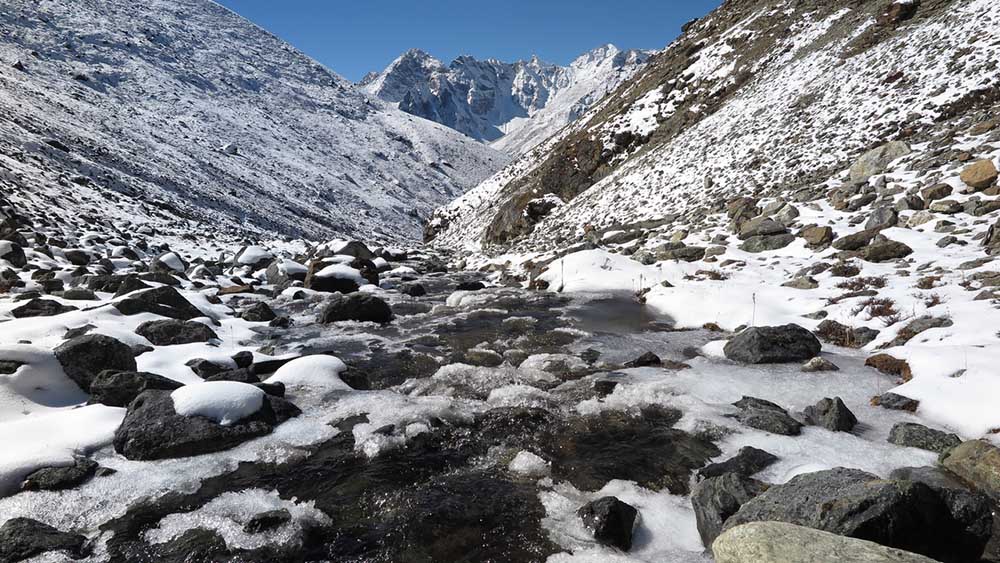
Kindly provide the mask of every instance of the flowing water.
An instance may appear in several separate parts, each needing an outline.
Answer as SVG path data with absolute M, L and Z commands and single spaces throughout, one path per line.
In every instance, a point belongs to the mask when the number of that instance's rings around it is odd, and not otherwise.
M 129 462 L 106 450 L 96 458 L 119 472 L 71 491 L 24 493 L 0 501 L 0 510 L 39 517 L 63 529 L 98 528 L 93 559 L 121 561 L 541 561 L 560 553 L 558 560 L 607 560 L 614 552 L 596 544 L 573 514 L 585 502 L 610 493 L 637 507 L 641 515 L 629 561 L 706 561 L 687 497 L 695 470 L 750 444 L 779 456 L 779 461 L 758 476 L 777 483 L 801 472 L 843 465 L 885 474 L 896 467 L 932 462 L 933 456 L 885 444 L 888 428 L 911 415 L 872 408 L 867 400 L 892 382 L 863 367 L 863 358 L 841 350 L 826 357 L 843 368 L 838 372 L 806 375 L 796 366 L 737 366 L 714 355 L 720 334 L 705 330 L 673 330 L 671 323 L 627 294 L 567 295 L 504 287 L 456 293 L 457 284 L 471 280 L 467 273 L 414 276 L 429 292 L 419 299 L 386 291 L 397 318 L 385 327 L 365 323 L 315 324 L 323 296 L 274 300 L 275 310 L 292 318 L 292 327 L 262 329 L 252 343 L 280 354 L 334 354 L 350 366 L 343 377 L 356 391 L 289 395 L 305 414 L 279 427 L 273 434 L 219 454 L 156 462 Z M 825 397 L 841 396 L 862 422 L 852 434 L 807 427 L 799 437 L 775 436 L 739 425 L 730 404 L 746 394 L 771 400 L 795 412 Z M 248 496 L 289 510 L 294 517 L 275 530 L 250 535 L 240 527 L 255 513 L 237 500 Z M 667 365 L 631 368 L 624 365 L 650 351 Z M 533 471 L 513 470 L 511 463 L 530 452 L 540 460 Z

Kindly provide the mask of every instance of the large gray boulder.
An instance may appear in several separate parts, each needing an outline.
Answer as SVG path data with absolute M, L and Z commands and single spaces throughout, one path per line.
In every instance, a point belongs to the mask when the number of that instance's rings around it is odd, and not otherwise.
M 149 313 L 180 320 L 189 320 L 204 316 L 204 314 L 186 299 L 175 289 L 169 286 L 160 287 L 141 292 L 117 302 L 113 305 L 123 314 L 127 316 L 143 313 Z
M 803 425 L 789 414 L 785 409 L 776 404 L 762 399 L 751 397 L 744 397 L 733 405 L 740 409 L 735 418 L 747 426 L 775 434 L 793 436 L 799 435 Z
M 716 563 L 936 563 L 933 559 L 917 554 L 883 546 L 873 542 L 841 536 L 836 534 L 781 522 L 754 522 L 730 529 L 716 539 L 711 546 Z
M 125 344 L 108 336 L 97 334 L 91 334 L 74 338 L 63 343 L 54 350 L 55 355 L 67 376 L 86 392 L 90 393 L 92 380 L 104 370 L 136 371 L 135 357 L 131 348 Z
M 34 471 L 25 478 L 21 486 L 21 491 L 42 490 L 62 490 L 74 488 L 93 477 L 99 467 L 96 462 L 87 458 L 79 457 L 74 460 L 74 465 L 64 466 L 45 467 Z
M 1000 449 L 984 440 L 971 440 L 962 443 L 942 456 L 941 462 L 944 467 L 965 481 L 969 483 L 976 489 L 990 496 L 996 501 L 1000 501 Z
M 77 310 L 77 307 L 65 305 L 53 300 L 35 298 L 20 306 L 15 308 L 10 311 L 11 315 L 16 318 L 50 317 Z
M 974 561 L 979 558 L 989 538 L 989 534 L 978 535 L 977 528 L 969 527 L 967 517 L 956 521 L 950 508 L 937 491 L 923 483 L 903 480 L 883 480 L 874 475 L 855 469 L 836 468 L 830 470 L 796 476 L 786 484 L 773 486 L 765 492 L 744 504 L 725 524 L 726 530 L 749 522 L 779 521 L 808 527 L 918 553 L 949 563 Z M 983 520 L 992 520 L 992 514 L 986 511 L 976 517 Z
M 889 240 L 873 242 L 863 250 L 862 257 L 866 261 L 878 263 L 883 262 L 900 259 L 910 255 L 914 252 L 909 246 L 901 242 Z
M 899 141 L 892 141 L 862 155 L 850 168 L 850 179 L 854 182 L 866 182 L 870 177 L 884 172 L 891 162 L 906 155 L 910 154 L 911 150 L 906 143 Z
M 91 382 L 90 389 L 91 397 L 89 402 L 93 404 L 102 404 L 115 407 L 127 407 L 139 394 L 148 389 L 171 391 L 181 387 L 181 383 L 156 374 L 141 372 L 107 370 L 99 373 Z
M 735 335 L 724 347 L 725 357 L 738 362 L 752 364 L 771 363 L 803 362 L 819 355 L 821 348 L 821 343 L 812 333 L 799 325 L 789 324 L 784 326 L 762 327 L 751 327 Z
M 695 513 L 698 532 L 705 546 L 711 546 L 713 541 L 722 533 L 724 525 L 728 518 L 737 513 L 742 505 L 765 491 L 768 487 L 765 483 L 734 473 L 728 473 L 715 477 L 711 477 L 696 484 L 692 490 L 691 499 L 693 509 Z
M 392 310 L 386 302 L 379 298 L 366 293 L 354 293 L 347 295 L 335 295 L 329 300 L 319 316 L 319 322 L 325 324 L 343 321 L 351 321 L 389 323 L 393 318 Z
M 777 250 L 789 246 L 795 239 L 795 235 L 788 233 L 771 235 L 753 236 L 747 239 L 740 245 L 740 249 L 746 252 L 755 253 Z
M 218 338 L 217 334 L 210 328 L 204 324 L 193 321 L 185 321 L 173 319 L 148 321 L 139 325 L 135 332 L 148 340 L 155 346 L 166 346 L 205 342 Z
M 761 216 L 748 221 L 741 225 L 738 238 L 741 240 L 746 240 L 752 237 L 759 236 L 767 236 L 784 234 L 788 232 L 788 228 L 769 217 Z
M 944 453 L 961 444 L 962 440 L 957 435 L 930 428 L 917 423 L 901 422 L 894 425 L 887 440 L 891 443 L 902 446 L 918 448 L 938 453 Z

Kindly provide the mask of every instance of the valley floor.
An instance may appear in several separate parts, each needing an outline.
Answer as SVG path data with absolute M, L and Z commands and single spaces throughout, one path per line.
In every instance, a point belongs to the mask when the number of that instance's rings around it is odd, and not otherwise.
M 3 365 L 0 435 L 6 449 L 0 469 L 0 526 L 37 521 L 69 534 L 69 549 L 42 551 L 31 561 L 61 561 L 66 553 L 91 561 L 275 560 L 444 561 L 709 561 L 699 517 L 719 508 L 693 499 L 722 467 L 708 464 L 745 456 L 747 446 L 770 453 L 740 477 L 775 484 L 842 466 L 862 470 L 872 479 L 898 476 L 900 468 L 934 466 L 938 453 L 887 441 L 899 423 L 928 424 L 978 438 L 975 401 L 960 415 L 940 407 L 923 413 L 923 404 L 943 405 L 947 397 L 922 396 L 917 413 L 871 405 L 900 381 L 864 365 L 869 352 L 827 344 L 821 356 L 840 370 L 805 373 L 798 363 L 748 365 L 725 359 L 721 348 L 738 324 L 768 325 L 797 320 L 820 299 L 797 298 L 761 267 L 719 282 L 693 282 L 686 266 L 646 267 L 618 254 L 595 250 L 570 255 L 542 275 L 551 291 L 494 286 L 482 274 L 448 270 L 434 253 L 385 251 L 368 263 L 380 270 L 378 287 L 360 278 L 366 258 L 334 253 L 359 250 L 334 242 L 325 271 L 361 284 L 359 293 L 385 299 L 395 316 L 391 323 L 333 321 L 330 294 L 278 278 L 298 272 L 289 260 L 264 272 L 274 249 L 246 248 L 227 266 L 182 263 L 196 248 L 152 259 L 152 272 L 90 278 L 91 295 L 32 295 L 33 281 L 2 298 L 4 315 L 43 301 L 77 309 L 6 320 L 0 333 Z M 212 329 L 210 338 L 190 337 L 191 325 L 176 327 L 165 337 L 149 331 L 148 321 L 164 321 L 164 309 L 121 305 L 151 290 L 110 289 L 128 279 L 165 289 L 172 283 L 195 311 L 187 322 Z M 638 510 L 628 552 L 601 543 L 576 513 L 583 506 L 610 495 Z M 145 414 L 141 403 L 165 400 L 144 371 L 205 391 L 184 407 L 175 394 L 168 414 Z M 833 431 L 808 416 L 810 406 L 836 397 L 857 419 L 846 431 Z M 135 352 L 135 367 L 120 367 L 101 342 L 90 342 L 76 358 L 63 350 L 69 342 L 95 334 L 111 336 Z M 75 383 L 71 374 L 103 364 L 138 373 L 140 399 L 120 401 L 129 386 L 92 373 Z M 261 416 L 260 398 L 278 413 L 289 411 L 281 397 L 302 412 L 236 438 L 213 431 L 239 432 Z M 747 396 L 770 402 L 782 413 L 761 424 L 739 406 Z M 44 472 L 80 468 L 84 459 L 97 464 L 76 477 Z M 15 531 L 29 544 L 45 535 L 30 526 Z M 184 421 L 211 420 L 211 431 Z M 223 381 L 236 381 L 236 388 L 213 388 Z M 246 387 L 263 392 L 244 400 Z

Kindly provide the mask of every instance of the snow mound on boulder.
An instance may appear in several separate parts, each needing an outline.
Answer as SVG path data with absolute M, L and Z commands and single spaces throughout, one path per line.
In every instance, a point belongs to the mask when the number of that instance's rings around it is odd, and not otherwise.
M 298 358 L 289 362 L 277 370 L 266 382 L 270 383 L 281 382 L 287 387 L 307 387 L 322 388 L 330 390 L 352 390 L 349 386 L 340 379 L 339 375 L 347 369 L 346 364 L 337 357 L 326 355 L 312 355 Z
M 315 274 L 315 277 L 324 279 L 329 278 L 342 279 L 346 279 L 356 282 L 359 286 L 364 285 L 369 283 L 361 274 L 358 270 L 342 264 L 332 264 L 324 268 Z
M 212 420 L 224 426 L 230 425 L 259 411 L 263 404 L 265 393 L 257 387 L 244 383 L 228 381 L 198 383 L 184 386 L 171 393 L 175 411 L 181 416 L 201 416 Z

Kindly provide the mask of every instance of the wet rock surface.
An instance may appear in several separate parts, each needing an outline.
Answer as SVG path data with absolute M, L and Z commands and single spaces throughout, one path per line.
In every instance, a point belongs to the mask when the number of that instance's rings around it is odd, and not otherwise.
M 797 325 L 790 325 L 776 327 L 751 327 L 739 333 L 726 343 L 725 348 L 726 357 L 735 361 L 752 364 L 806 361 L 818 355 L 822 345 L 811 332 Z
M 14 563 L 48 552 L 61 552 L 73 559 L 77 559 L 85 555 L 85 538 L 81 535 L 63 532 L 45 524 L 28 518 L 12 518 L 0 526 L 0 561 Z
M 963 522 L 955 519 L 938 493 L 922 482 L 881 480 L 875 476 L 858 470 L 838 468 L 799 476 L 783 485 L 774 486 L 745 504 L 725 524 L 726 529 L 757 521 L 779 521 L 800 525 L 918 553 L 943 561 L 965 561 L 977 559 L 986 545 L 989 536 L 978 535 Z M 983 510 L 975 518 L 991 522 L 992 514 Z
M 599 543 L 627 551 L 631 550 L 633 530 L 638 512 L 635 508 L 614 497 L 603 497 L 578 509 L 578 514 L 583 522 L 585 527 L 593 533 L 595 538 Z
M 151 460 L 192 456 L 224 450 L 251 439 L 270 433 L 276 425 L 300 413 L 298 409 L 280 398 L 268 397 L 263 406 L 257 413 L 226 426 L 200 416 L 185 416 L 176 413 L 170 391 L 147 390 L 138 395 L 129 405 L 128 413 L 115 434 L 114 445 L 117 452 L 132 460 Z

